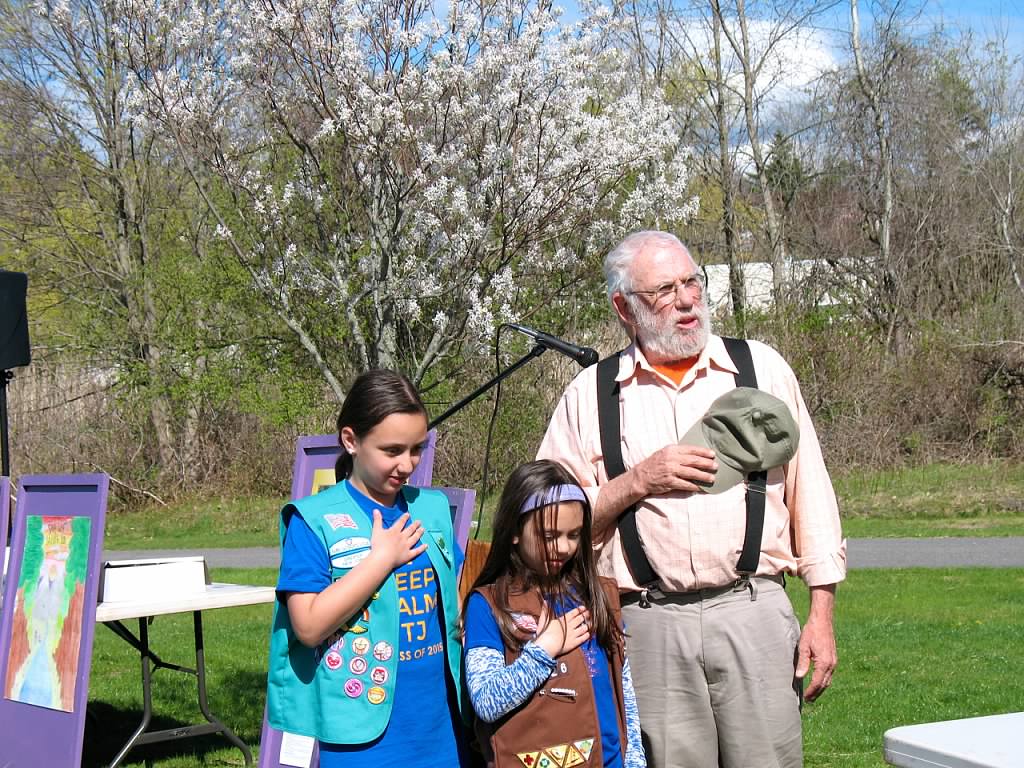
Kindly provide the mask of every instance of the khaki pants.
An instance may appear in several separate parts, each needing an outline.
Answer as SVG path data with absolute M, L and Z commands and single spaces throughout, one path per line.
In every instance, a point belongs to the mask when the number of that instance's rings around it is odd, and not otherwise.
M 784 588 L 773 580 L 753 579 L 751 587 L 706 597 L 692 596 L 669 597 L 644 609 L 635 604 L 623 607 L 629 661 L 636 692 L 648 765 L 652 768 L 799 768 L 802 764 L 800 697 L 793 684 L 799 626 Z

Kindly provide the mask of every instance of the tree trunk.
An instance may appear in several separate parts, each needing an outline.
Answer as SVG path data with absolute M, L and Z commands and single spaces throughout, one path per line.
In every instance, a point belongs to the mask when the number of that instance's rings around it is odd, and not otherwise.
M 767 177 L 765 157 L 759 135 L 756 96 L 754 91 L 759 67 L 754 66 L 744 0 L 736 0 L 736 11 L 740 34 L 739 40 L 729 30 L 724 21 L 719 0 L 711 0 L 712 10 L 734 53 L 740 61 L 743 73 L 743 108 L 745 124 L 756 175 L 762 193 L 765 222 L 769 243 L 770 259 L 773 277 L 773 293 L 776 304 L 781 302 L 783 289 L 786 254 L 781 222 Z
M 738 333 L 743 336 L 745 327 L 746 301 L 744 275 L 738 258 L 735 225 L 735 201 L 733 191 L 733 169 L 730 155 L 725 87 L 721 47 L 721 21 L 717 12 L 713 17 L 713 31 L 715 78 L 715 120 L 718 134 L 719 154 L 719 179 L 722 191 L 722 230 L 724 239 L 726 262 L 728 266 L 730 298 Z
M 900 292 L 900 280 L 891 254 L 891 226 L 894 210 L 893 164 L 888 133 L 885 122 L 885 115 L 878 89 L 868 74 L 863 59 L 860 43 L 860 28 L 857 0 L 850 0 L 851 24 L 851 44 L 857 75 L 858 84 L 871 110 L 873 126 L 878 152 L 878 168 L 882 184 L 881 212 L 879 216 L 877 237 L 881 288 L 879 299 L 885 303 L 884 309 L 889 315 L 887 338 L 889 348 L 898 357 L 902 357 L 906 347 L 906 330 L 904 326 Z

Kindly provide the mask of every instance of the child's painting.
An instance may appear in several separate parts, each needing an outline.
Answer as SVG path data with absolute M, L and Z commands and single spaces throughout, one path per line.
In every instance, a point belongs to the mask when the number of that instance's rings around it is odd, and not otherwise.
M 4 698 L 15 701 L 68 712 L 73 711 L 82 632 L 84 599 L 92 520 L 83 516 L 50 516 L 28 515 L 26 519 L 25 547 L 19 575 L 8 574 L 8 578 L 17 578 L 10 651 L 4 688 Z

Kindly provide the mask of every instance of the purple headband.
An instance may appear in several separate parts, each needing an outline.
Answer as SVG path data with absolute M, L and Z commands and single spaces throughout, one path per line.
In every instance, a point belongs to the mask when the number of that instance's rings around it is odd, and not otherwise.
M 574 501 L 586 503 L 587 499 L 582 489 L 574 484 L 564 484 L 550 487 L 545 491 L 532 494 L 524 503 L 520 511 L 520 515 L 531 512 L 539 508 L 562 502 Z

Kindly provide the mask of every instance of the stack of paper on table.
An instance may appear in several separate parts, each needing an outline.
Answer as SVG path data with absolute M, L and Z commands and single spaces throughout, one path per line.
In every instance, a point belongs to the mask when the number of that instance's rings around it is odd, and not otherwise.
M 162 558 L 108 561 L 104 563 L 101 579 L 99 598 L 101 602 L 118 602 L 144 600 L 157 600 L 205 592 L 210 579 L 204 556 L 186 556 Z

